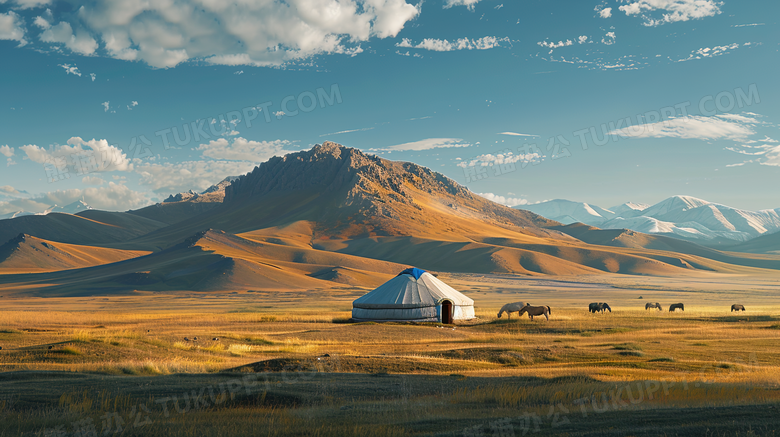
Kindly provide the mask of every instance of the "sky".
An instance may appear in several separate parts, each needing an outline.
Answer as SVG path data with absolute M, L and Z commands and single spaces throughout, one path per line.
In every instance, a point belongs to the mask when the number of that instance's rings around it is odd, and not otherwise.
M 37 212 L 81 199 L 96 209 L 135 210 L 182 191 L 201 191 L 229 176 L 243 175 L 265 160 L 330 140 L 390 159 L 415 162 L 442 173 L 487 198 L 513 207 L 560 198 L 586 202 L 608 208 L 629 201 L 651 204 L 673 195 L 688 195 L 739 208 L 753 210 L 780 208 L 780 81 L 776 80 L 780 65 L 780 4 L 775 0 L 631 0 L 512 1 L 506 0 L 241 0 L 94 1 L 0 0 L 0 215 L 23 211 Z

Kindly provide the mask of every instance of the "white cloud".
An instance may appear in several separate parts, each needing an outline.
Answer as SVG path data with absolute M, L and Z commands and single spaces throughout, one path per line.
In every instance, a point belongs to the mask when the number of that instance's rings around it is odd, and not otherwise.
M 34 19 L 33 23 L 40 28 L 44 30 L 48 29 L 52 26 L 51 25 L 46 19 L 40 16 L 38 16 Z
M 285 148 L 291 146 L 291 142 L 286 140 L 264 141 L 252 141 L 238 136 L 230 141 L 224 138 L 211 141 L 207 144 L 202 144 L 196 149 L 202 151 L 203 156 L 211 158 L 235 161 L 248 161 L 256 163 L 263 162 L 274 156 L 282 156 L 294 151 L 291 150 L 285 150 Z
M 81 77 L 81 73 L 76 65 L 64 64 L 57 65 L 61 67 L 65 70 L 66 74 L 72 74 Z
M 497 134 L 502 135 L 517 136 L 534 137 L 538 137 L 538 135 L 528 134 L 527 134 L 512 132 L 506 131 L 508 132 L 501 132 Z
M 15 2 L 19 7 L 21 9 L 30 9 L 43 6 L 52 4 L 53 0 L 16 0 Z M 1 4 L 5 1 L 0 1 Z
M 165 195 L 173 193 L 185 192 L 191 189 L 200 192 L 219 182 L 228 176 L 234 176 L 247 173 L 253 169 L 256 162 L 218 160 L 220 161 L 188 161 L 177 163 L 144 163 L 136 166 L 136 171 L 141 177 L 140 183 L 150 187 L 157 193 Z
M 105 180 L 99 177 L 91 176 L 86 176 L 82 178 L 82 183 L 86 185 L 92 185 L 99 186 L 104 184 Z
M 583 44 L 587 42 L 588 41 L 588 37 L 583 35 L 578 37 L 578 42 L 579 44 Z
M 324 134 L 319 135 L 319 137 L 323 137 L 327 136 L 336 135 L 347 133 L 366 131 L 376 129 L 373 127 L 369 127 L 367 128 L 362 128 L 358 129 L 346 130 L 335 132 Z
M 110 101 L 107 101 L 100 104 L 104 107 L 104 112 L 108 112 L 110 106 Z
M 487 36 L 477 39 L 461 38 L 456 40 L 450 41 L 443 39 L 426 38 L 421 42 L 415 45 L 410 39 L 405 38 L 400 42 L 396 44 L 397 47 L 408 48 L 423 49 L 433 51 L 439 51 L 443 52 L 461 50 L 485 50 L 500 47 L 511 42 L 506 38 L 498 38 L 494 36 Z
M 56 163 L 71 174 L 116 171 L 133 171 L 133 165 L 122 150 L 114 146 L 109 145 L 106 140 L 95 140 L 85 141 L 79 137 L 73 137 L 68 140 L 66 145 L 50 146 L 49 150 L 35 145 L 26 145 L 19 148 L 31 161 L 41 164 Z
M 618 9 L 623 12 L 628 16 L 636 15 L 641 16 L 644 20 L 643 26 L 656 26 L 668 23 L 698 19 L 714 16 L 721 13 L 720 8 L 723 2 L 712 0 L 641 0 L 630 2 L 630 0 L 628 4 L 619 6 Z
M 618 135 L 633 138 L 678 138 L 687 139 L 744 141 L 756 133 L 753 125 L 759 122 L 753 118 L 732 114 L 723 114 L 710 117 L 702 116 L 694 116 L 674 118 L 667 120 L 610 131 L 608 135 Z
M 15 152 L 13 147 L 9 147 L 8 145 L 2 145 L 4 146 L 0 146 L 0 154 L 10 158 L 10 157 L 14 156 Z
M 7 12 L 9 13 L 0 13 L 0 40 L 11 40 L 19 42 L 19 46 L 23 46 L 27 44 L 25 37 L 25 29 L 24 20 L 18 15 L 12 11 Z
M 90 187 L 83 189 L 71 189 L 48 192 L 32 198 L 26 198 L 14 199 L 7 202 L 0 202 L 0 214 L 5 214 L 22 210 L 30 212 L 42 212 L 54 205 L 64 206 L 81 199 L 94 208 L 103 210 L 124 211 L 131 209 L 136 209 L 147 205 L 151 202 L 145 194 L 131 190 L 127 186 L 109 182 L 108 186 L 98 187 Z
M 598 11 L 600 17 L 603 18 L 610 18 L 612 14 L 612 8 L 607 7 L 600 10 L 599 10 L 597 6 L 596 10 Z
M 0 193 L 9 194 L 20 194 L 20 192 L 15 188 L 11 186 L 7 185 L 3 186 L 0 186 Z
M 567 39 L 564 43 L 564 41 L 560 41 L 556 43 L 555 42 L 543 41 L 537 43 L 538 45 L 552 49 L 573 45 L 572 41 Z
M 613 32 L 607 32 L 605 36 L 602 38 L 601 42 L 606 45 L 611 45 L 615 43 L 616 41 L 616 34 Z
M 343 53 L 351 56 L 361 52 L 360 43 L 373 38 L 395 37 L 407 23 L 420 15 L 419 7 L 402 0 L 309 0 L 224 2 L 211 0 L 145 1 L 131 0 L 87 2 L 80 6 L 77 13 L 43 31 L 41 41 L 63 44 L 76 53 L 94 54 L 99 42 L 108 55 L 117 59 L 143 62 L 155 68 L 169 68 L 191 59 L 213 64 L 234 65 L 279 66 L 320 54 Z
M 94 73 L 90 73 L 90 76 L 93 83 L 96 79 L 96 74 Z
M 478 195 L 494 202 L 505 205 L 510 207 L 515 206 L 521 205 L 525 205 L 529 204 L 528 200 L 520 198 L 507 197 L 494 194 L 495 193 L 475 193 Z
M 466 6 L 470 10 L 474 11 L 475 5 L 481 0 L 445 0 L 443 8 L 447 9 L 451 8 L 455 6 Z
M 509 150 L 502 153 L 490 154 L 483 154 L 469 160 L 464 160 L 456 165 L 459 167 L 464 168 L 479 166 L 486 167 L 495 165 L 514 164 L 520 162 L 521 164 L 536 163 L 540 162 L 543 157 L 538 153 L 515 154 Z
M 732 43 L 732 44 L 721 46 L 706 47 L 698 49 L 692 52 L 688 57 L 679 59 L 675 62 L 682 62 L 690 60 L 700 59 L 705 58 L 710 58 L 722 55 L 727 53 L 732 50 L 738 49 L 740 45 L 737 43 Z M 751 43 L 746 43 L 742 46 L 747 46 L 751 45 Z
M 379 149 L 377 150 L 396 151 L 416 151 L 427 150 L 439 148 L 469 147 L 472 145 L 463 141 L 465 140 L 454 138 L 430 138 L 428 139 L 391 146 L 385 149 Z
M 39 37 L 42 42 L 57 43 L 64 44 L 67 48 L 76 53 L 84 55 L 90 55 L 94 54 L 98 47 L 97 41 L 88 34 L 87 30 L 79 29 L 74 33 L 72 26 L 67 22 L 61 22 L 44 30 Z

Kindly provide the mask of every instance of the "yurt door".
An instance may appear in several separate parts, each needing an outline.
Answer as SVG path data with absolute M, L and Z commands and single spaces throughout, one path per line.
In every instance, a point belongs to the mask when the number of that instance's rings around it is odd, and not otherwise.
M 452 302 L 447 300 L 444 300 L 441 305 L 441 320 L 443 324 L 451 324 L 453 321 L 453 317 L 452 315 L 453 311 Z

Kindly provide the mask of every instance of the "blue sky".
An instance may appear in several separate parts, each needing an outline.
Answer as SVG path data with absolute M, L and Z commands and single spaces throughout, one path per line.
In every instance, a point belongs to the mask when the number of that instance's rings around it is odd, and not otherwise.
M 111 1 L 0 0 L 0 155 L 0 215 L 20 210 L 40 211 L 53 204 L 64 205 L 82 197 L 94 207 L 111 210 L 135 209 L 160 200 L 175 192 L 204 189 L 227 176 L 243 174 L 271 156 L 304 149 L 328 139 L 391 159 L 412 161 L 439 171 L 485 196 L 513 206 L 562 197 L 610 207 L 627 201 L 654 203 L 672 195 L 685 194 L 745 209 L 780 208 L 775 188 L 780 181 L 780 106 L 778 6 L 776 1 L 654 0 L 555 1 L 439 0 L 418 3 L 402 0 L 309 0 L 226 2 L 179 0 L 169 2 Z

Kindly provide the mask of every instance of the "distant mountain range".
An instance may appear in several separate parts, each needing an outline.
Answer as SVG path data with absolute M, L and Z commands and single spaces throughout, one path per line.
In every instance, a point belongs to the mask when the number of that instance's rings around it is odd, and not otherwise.
M 0 215 L 0 220 L 33 215 L 46 215 L 53 212 L 58 213 L 76 214 L 80 212 L 93 209 L 82 199 L 67 205 L 63 206 L 54 205 L 42 212 L 32 212 L 21 210 L 16 212 Z
M 660 234 L 697 242 L 701 244 L 723 246 L 740 244 L 761 236 L 768 235 L 780 231 L 780 209 L 753 211 L 743 210 L 689 196 L 673 196 L 653 205 L 626 203 L 607 209 L 591 204 L 558 199 L 531 205 L 524 205 L 515 208 L 530 211 L 552 220 L 565 224 L 582 223 L 604 229 L 627 229 L 649 234 Z
M 205 193 L 173 196 L 170 200 L 128 212 L 108 212 L 91 209 L 72 214 L 55 213 L 0 220 L 0 287 L 18 295 L 75 296 L 190 291 L 207 292 L 296 291 L 327 294 L 336 287 L 374 288 L 408 265 L 441 272 L 492 273 L 523 275 L 679 275 L 709 273 L 777 274 L 780 269 L 780 255 L 772 254 L 773 238 L 757 242 L 744 249 L 761 255 L 722 251 L 679 239 L 627 230 L 605 230 L 583 224 L 563 224 L 528 211 L 509 208 L 485 199 L 443 175 L 413 163 L 388 160 L 327 141 L 311 149 L 268 160 L 249 173 Z M 708 206 L 705 202 L 682 198 L 650 207 L 631 204 L 611 210 L 563 201 L 553 206 L 556 216 L 581 217 L 614 222 L 618 213 L 639 218 L 644 210 L 663 217 Z M 777 223 L 746 214 L 755 227 Z M 741 225 L 730 211 L 720 214 Z

